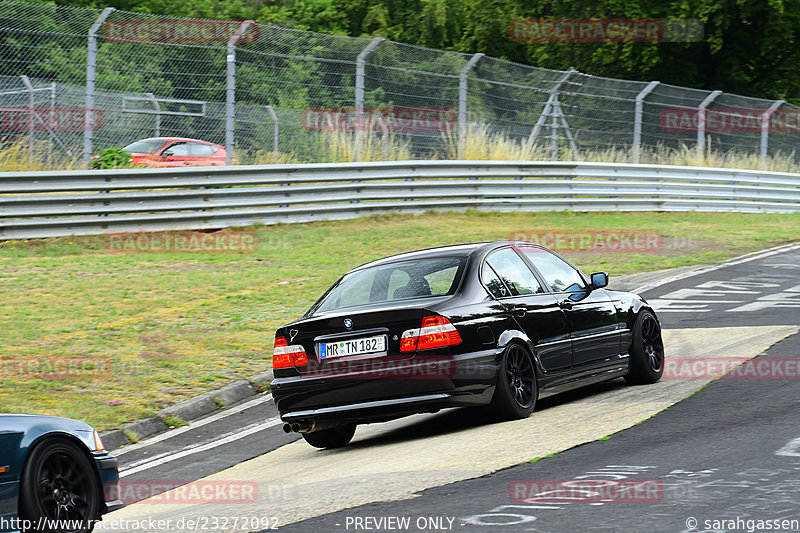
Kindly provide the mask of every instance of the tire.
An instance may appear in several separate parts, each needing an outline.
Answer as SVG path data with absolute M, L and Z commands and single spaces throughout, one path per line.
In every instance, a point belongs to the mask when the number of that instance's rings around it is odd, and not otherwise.
M 661 379 L 664 369 L 664 349 L 660 326 L 654 314 L 647 309 L 640 311 L 634 326 L 631 345 L 629 351 L 630 358 L 629 367 L 629 374 L 624 377 L 629 384 L 649 384 L 654 383 Z
M 308 433 L 303 433 L 302 435 L 306 442 L 310 445 L 317 448 L 337 448 L 346 446 L 353 438 L 356 428 L 356 424 L 349 424 Z
M 95 520 L 99 519 L 102 493 L 94 468 L 85 454 L 77 445 L 65 438 L 50 438 L 37 445 L 29 455 L 22 472 L 20 491 L 20 514 L 22 518 L 36 522 L 40 519 L 65 520 L 73 521 L 74 528 L 64 529 L 56 527 L 46 528 L 42 531 L 65 533 L 84 533 L 92 531 Z
M 527 418 L 533 412 L 538 395 L 538 387 L 533 360 L 528 350 L 519 344 L 513 343 L 507 346 L 505 350 L 498 375 L 497 384 L 490 405 L 490 410 L 493 415 L 503 420 L 522 419 Z

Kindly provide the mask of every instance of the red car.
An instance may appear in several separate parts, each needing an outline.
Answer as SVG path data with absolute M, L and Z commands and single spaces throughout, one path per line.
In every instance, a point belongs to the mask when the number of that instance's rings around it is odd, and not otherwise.
M 172 137 L 159 137 L 140 140 L 123 148 L 130 153 L 133 164 L 141 164 L 150 167 L 214 166 L 222 166 L 226 164 L 226 152 L 223 146 L 195 139 Z

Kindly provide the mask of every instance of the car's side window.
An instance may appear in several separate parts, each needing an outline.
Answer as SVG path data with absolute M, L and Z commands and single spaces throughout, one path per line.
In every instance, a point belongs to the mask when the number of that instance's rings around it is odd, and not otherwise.
M 191 156 L 200 157 L 208 157 L 214 154 L 218 149 L 214 146 L 205 144 L 197 143 L 188 143 Z
M 509 296 L 508 290 L 491 267 L 487 264 L 483 266 L 481 277 L 482 282 L 493 296 L 498 299 Z
M 486 262 L 495 270 L 509 288 L 512 296 L 524 295 L 544 292 L 534 275 L 519 255 L 518 255 L 510 248 L 504 248 L 490 254 L 487 258 Z
M 180 143 L 182 144 L 171 145 L 167 150 L 172 156 L 176 156 L 185 157 L 190 155 L 189 150 L 189 145 L 186 143 Z
M 570 265 L 555 255 L 541 248 L 529 246 L 519 248 L 531 262 L 538 269 L 553 292 L 575 292 L 582 291 L 586 289 L 584 280 L 578 271 Z

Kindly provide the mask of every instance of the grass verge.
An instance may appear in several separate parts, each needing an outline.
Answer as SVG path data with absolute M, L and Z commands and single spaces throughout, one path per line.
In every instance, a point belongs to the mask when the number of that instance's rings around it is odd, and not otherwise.
M 259 245 L 250 253 L 113 253 L 105 251 L 102 236 L 0 242 L 0 298 L 6 303 L 0 312 L 0 412 L 48 413 L 86 420 L 100 429 L 116 428 L 128 421 L 152 415 L 165 406 L 270 368 L 274 328 L 301 314 L 343 272 L 366 261 L 399 252 L 452 243 L 505 239 L 521 234 L 541 236 L 566 231 L 628 231 L 657 232 L 664 236 L 664 248 L 657 253 L 564 253 L 586 271 L 605 270 L 616 275 L 718 261 L 753 250 L 800 239 L 800 214 L 606 213 L 467 213 L 382 216 L 352 220 L 255 228 Z

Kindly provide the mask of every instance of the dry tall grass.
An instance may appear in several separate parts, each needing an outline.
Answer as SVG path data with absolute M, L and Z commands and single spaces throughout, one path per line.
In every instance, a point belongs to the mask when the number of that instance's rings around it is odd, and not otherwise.
M 451 130 L 442 134 L 445 147 L 445 159 L 484 160 L 549 160 L 549 152 L 542 147 L 536 145 L 527 149 L 524 141 L 510 138 L 504 132 L 493 132 L 488 125 L 482 125 L 477 127 L 469 128 L 465 137 L 464 150 L 463 154 L 460 153 L 459 139 L 457 131 Z
M 30 147 L 27 139 L 21 139 L 14 141 L 0 138 L 0 172 L 29 171 L 37 171 L 59 169 L 69 170 L 81 168 L 81 166 L 64 154 L 60 148 L 56 147 L 50 152 L 48 141 L 39 141 L 34 144 L 33 157 L 31 157 Z M 43 159 L 42 154 L 47 154 Z
M 762 164 L 758 154 L 741 152 L 735 150 L 719 151 L 708 145 L 703 159 L 698 160 L 695 146 L 682 145 L 676 149 L 659 144 L 654 147 L 641 147 L 639 162 L 643 164 L 657 164 L 745 169 L 800 173 L 800 165 L 797 161 L 795 152 L 770 154 Z M 525 139 L 514 139 L 502 132 L 494 132 L 487 124 L 468 129 L 466 136 L 463 155 L 459 153 L 458 134 L 453 130 L 442 135 L 445 147 L 444 159 L 550 161 L 550 148 L 539 144 L 526 149 Z M 632 147 L 621 147 L 611 146 L 603 149 L 573 151 L 567 148 L 559 148 L 559 160 L 569 161 L 623 163 L 634 163 Z
M 301 162 L 294 154 L 282 152 L 276 152 L 272 150 L 264 149 L 253 152 L 248 152 L 237 150 L 235 152 L 235 158 L 239 164 L 254 165 L 289 164 L 296 164 Z
M 361 133 L 361 142 L 360 161 L 389 161 L 412 160 L 413 156 L 409 140 L 392 133 L 379 132 L 367 130 Z M 327 162 L 350 162 L 355 161 L 355 152 L 357 140 L 357 133 L 349 131 L 332 131 L 320 133 L 324 143 L 323 156 Z
M 658 145 L 654 147 L 641 147 L 639 163 L 730 168 L 800 173 L 800 165 L 797 161 L 795 152 L 769 155 L 762 164 L 758 155 L 734 150 L 724 151 L 714 150 L 708 145 L 704 159 L 698 161 L 695 146 L 685 145 L 675 148 Z M 429 155 L 433 159 L 499 160 L 548 161 L 551 155 L 549 147 L 538 144 L 526 149 L 525 140 L 512 138 L 503 132 L 493 131 L 488 124 L 468 129 L 465 141 L 464 154 L 460 153 L 457 131 L 453 130 L 442 134 L 443 152 Z M 81 164 L 70 159 L 57 147 L 49 151 L 46 141 L 40 141 L 34 148 L 35 158 L 30 159 L 27 138 L 14 141 L 0 139 L 0 172 L 63 169 L 81 169 Z M 397 133 L 377 131 L 363 131 L 360 161 L 401 161 L 414 159 L 411 140 Z M 348 162 L 355 161 L 356 132 L 339 130 L 319 132 L 317 139 L 319 145 L 315 161 L 332 162 Z M 575 151 L 559 147 L 559 160 L 566 161 L 633 163 L 632 148 L 611 146 L 603 149 Z M 310 162 L 299 159 L 292 153 L 282 152 L 275 154 L 272 150 L 263 149 L 253 152 L 236 151 L 236 158 L 239 164 L 292 164 Z M 41 154 L 49 154 L 42 159 Z

